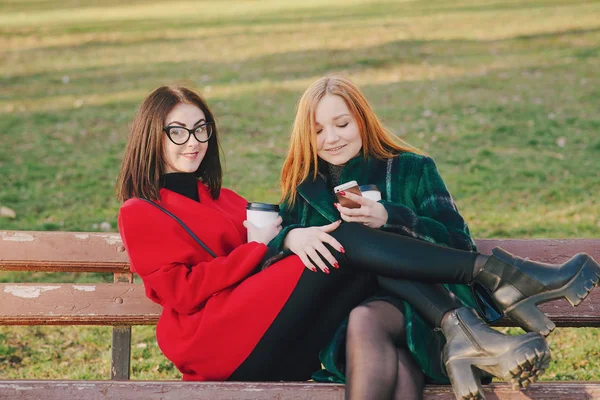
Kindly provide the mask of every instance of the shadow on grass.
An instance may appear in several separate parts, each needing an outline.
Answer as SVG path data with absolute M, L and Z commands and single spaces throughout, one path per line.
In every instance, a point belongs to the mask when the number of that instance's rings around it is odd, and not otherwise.
M 94 95 L 113 94 L 115 90 L 138 89 L 148 90 L 176 77 L 191 81 L 198 86 L 248 84 L 264 81 L 273 82 L 314 77 L 333 71 L 345 71 L 348 75 L 366 68 L 380 69 L 410 66 L 423 71 L 436 67 L 443 78 L 445 68 L 473 69 L 516 56 L 524 60 L 534 57 L 548 58 L 550 62 L 564 62 L 565 57 L 570 56 L 580 59 L 591 60 L 600 56 L 600 47 L 592 45 L 574 47 L 569 40 L 558 40 L 598 34 L 600 28 L 590 29 L 578 29 L 489 41 L 467 40 L 398 40 L 376 46 L 347 49 L 330 49 L 286 52 L 254 57 L 243 61 L 216 63 L 203 61 L 200 52 L 196 60 L 122 64 L 112 67 L 75 68 L 36 74 L 6 77 L 1 80 L 8 96 L 5 100 L 47 99 L 50 104 L 54 96 L 87 96 L 92 90 Z M 62 84 L 61 76 L 69 76 L 70 84 Z M 190 40 L 178 43 L 183 49 Z M 554 57 L 554 52 L 560 52 L 560 57 Z
M 35 10 L 36 12 L 43 11 L 59 11 L 69 12 L 70 10 L 90 7 L 94 8 L 98 8 L 98 2 L 95 0 L 66 0 L 49 2 L 48 0 L 3 0 L 0 6 L 0 13 L 23 12 Z M 122 0 L 102 0 L 102 4 L 101 7 L 111 7 L 124 5 Z M 165 2 L 157 1 L 152 2 L 145 0 L 128 0 L 126 4 L 130 5 L 135 4 L 163 3 Z
M 396 14 L 403 18 L 418 17 L 429 17 L 465 13 L 490 13 L 506 11 L 517 12 L 562 7 L 587 6 L 590 2 L 583 0 L 549 0 L 542 2 L 535 0 L 528 0 L 508 2 L 481 2 L 470 5 L 421 2 L 415 0 L 400 2 L 369 2 L 365 4 L 346 4 L 342 7 L 336 6 L 290 6 L 284 10 L 268 11 L 263 9 L 251 10 L 240 16 L 221 17 L 203 16 L 198 3 L 190 2 L 190 15 L 197 15 L 198 25 L 207 28 L 251 27 L 309 23 L 317 25 L 324 22 L 349 23 L 363 22 L 367 20 L 378 20 Z M 124 15 L 123 20 L 113 21 L 92 22 L 88 20 L 84 22 L 71 21 L 69 25 L 48 23 L 44 28 L 44 34 L 48 35 L 102 32 L 147 32 L 157 29 L 177 30 L 190 23 L 189 15 L 185 14 L 176 18 L 165 16 L 153 18 L 134 19 L 129 15 Z M 0 35 L 22 35 L 34 32 L 36 28 L 28 27 L 11 26 L 5 30 L 0 27 Z M 29 7 L 18 11 L 29 11 Z M 65 8 L 66 13 L 73 7 Z M 59 6 L 52 10 L 60 10 Z

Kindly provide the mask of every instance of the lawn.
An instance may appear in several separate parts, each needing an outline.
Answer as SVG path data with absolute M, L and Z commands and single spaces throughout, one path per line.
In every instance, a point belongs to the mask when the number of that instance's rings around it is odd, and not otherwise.
M 0 177 L 0 205 L 14 210 L 17 218 L 0 218 L 0 229 L 91 231 L 108 224 L 115 231 L 119 204 L 113 192 L 129 124 L 142 98 L 159 84 L 182 84 L 197 87 L 208 100 L 219 123 L 225 160 L 225 184 L 250 200 L 276 202 L 279 198 L 278 173 L 284 156 L 297 99 L 310 82 L 331 71 L 346 74 L 362 88 L 378 114 L 395 133 L 432 156 L 476 237 L 599 237 L 600 227 L 600 113 L 600 2 L 571 0 L 341 1 L 149 1 L 33 0 L 7 0 L 0 2 Z M 106 378 L 109 374 L 110 330 L 105 328 L 1 327 L 0 332 L 0 378 Z M 600 379 L 600 329 L 562 329 L 550 336 L 555 359 L 545 379 Z M 178 378 L 179 374 L 158 350 L 151 327 L 134 327 L 133 379 Z M 3 274 L 0 280 L 82 280 L 78 275 Z

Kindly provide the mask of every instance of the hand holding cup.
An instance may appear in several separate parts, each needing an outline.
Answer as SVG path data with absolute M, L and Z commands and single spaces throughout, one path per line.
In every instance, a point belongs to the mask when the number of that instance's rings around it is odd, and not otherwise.
M 281 225 L 282 219 L 279 215 L 275 220 L 262 227 L 258 227 L 248 220 L 243 221 L 243 225 L 247 228 L 248 234 L 248 242 L 255 241 L 267 245 L 271 240 L 277 236 L 282 229 Z
M 275 204 L 260 203 L 256 202 L 250 202 L 246 207 L 247 220 L 243 222 L 248 231 L 248 242 L 255 241 L 262 243 L 267 244 L 281 231 L 281 226 L 282 220 L 279 214 L 279 206 Z

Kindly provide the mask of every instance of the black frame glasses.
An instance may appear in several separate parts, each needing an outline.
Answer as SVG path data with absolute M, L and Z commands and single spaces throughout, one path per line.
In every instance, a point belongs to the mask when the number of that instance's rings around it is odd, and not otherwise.
M 166 134 L 171 142 L 177 145 L 183 145 L 187 143 L 192 135 L 193 135 L 196 140 L 201 143 L 206 143 L 211 137 L 213 133 L 214 129 L 212 122 L 207 122 L 192 129 L 188 129 L 184 127 L 180 126 L 167 126 L 163 127 L 163 130 Z M 174 139 L 171 132 L 175 129 L 180 129 L 184 130 L 188 132 L 188 136 L 184 140 L 180 142 Z M 207 136 L 205 140 L 200 140 L 197 135 L 202 133 L 197 131 L 202 129 L 205 129 L 207 133 Z

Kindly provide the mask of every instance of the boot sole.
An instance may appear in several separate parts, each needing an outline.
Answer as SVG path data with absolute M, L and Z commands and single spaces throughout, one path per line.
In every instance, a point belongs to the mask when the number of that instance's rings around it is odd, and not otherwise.
M 534 335 L 498 357 L 478 357 L 457 359 L 446 362 L 446 367 L 456 398 L 462 400 L 485 400 L 484 392 L 479 379 L 477 369 L 485 371 L 510 383 L 514 390 L 527 387 L 538 379 L 546 370 L 550 362 L 551 357 L 549 348 L 544 338 L 536 334 L 525 334 Z
M 544 336 L 548 335 L 556 328 L 555 324 L 536 306 L 539 304 L 562 298 L 566 299 L 573 307 L 578 306 L 589 294 L 594 287 L 598 285 L 600 277 L 600 265 L 594 261 L 594 259 L 587 254 L 587 258 L 584 264 L 575 276 L 568 282 L 560 288 L 540 293 L 526 298 L 516 303 L 505 310 L 505 315 L 511 320 L 527 331 L 532 332 L 537 332 Z

